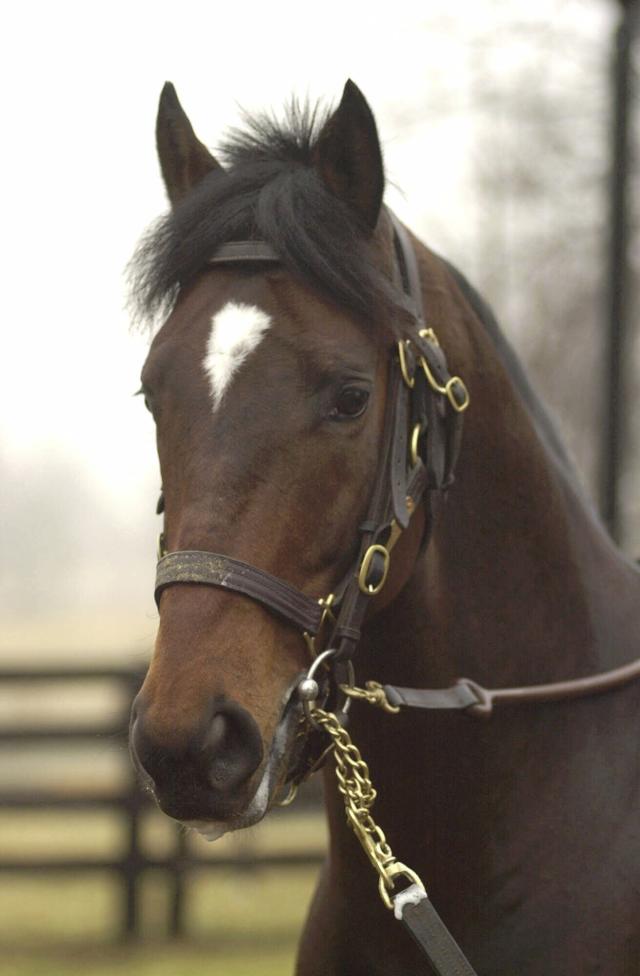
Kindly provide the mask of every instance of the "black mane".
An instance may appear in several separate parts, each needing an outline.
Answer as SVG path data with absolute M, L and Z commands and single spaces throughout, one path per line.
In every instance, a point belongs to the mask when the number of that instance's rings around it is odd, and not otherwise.
M 158 221 L 144 237 L 133 258 L 129 270 L 134 307 L 138 317 L 149 320 L 168 313 L 179 293 L 202 269 L 219 245 L 235 240 L 258 239 L 268 242 L 277 251 L 285 267 L 327 297 L 367 321 L 392 321 L 397 315 L 395 288 L 375 268 L 370 237 L 348 205 L 328 192 L 313 166 L 314 146 L 329 114 L 307 104 L 301 106 L 293 100 L 282 123 L 269 115 L 245 116 L 245 129 L 232 131 L 220 149 L 225 168 L 209 173 L 178 206 Z

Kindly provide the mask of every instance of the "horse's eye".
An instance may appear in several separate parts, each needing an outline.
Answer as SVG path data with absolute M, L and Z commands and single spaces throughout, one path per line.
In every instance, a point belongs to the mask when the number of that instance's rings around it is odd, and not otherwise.
M 355 419 L 363 414 L 367 406 L 369 398 L 369 391 L 360 387 L 350 386 L 342 389 L 339 395 L 336 403 L 330 415 L 332 419 L 338 420 Z

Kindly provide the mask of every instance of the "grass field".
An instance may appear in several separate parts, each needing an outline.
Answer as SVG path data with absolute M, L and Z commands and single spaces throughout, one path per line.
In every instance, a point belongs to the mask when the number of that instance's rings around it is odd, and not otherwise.
M 187 892 L 187 938 L 178 943 L 165 940 L 169 888 L 162 872 L 147 872 L 143 884 L 141 943 L 118 947 L 116 940 L 120 907 L 118 880 L 106 874 L 42 876 L 0 874 L 0 976 L 103 976 L 118 973 L 134 976 L 270 976 L 292 973 L 297 941 L 313 888 L 316 872 L 312 868 L 279 870 L 203 870 L 192 875 Z M 65 815 L 38 813 L 18 816 L 14 813 L 0 815 L 0 852 L 17 856 L 68 856 L 72 853 L 113 854 L 123 841 L 118 823 L 109 814 Z M 226 838 L 211 846 L 193 838 L 199 852 L 215 858 L 216 852 L 307 849 L 323 850 L 324 824 L 320 814 L 300 814 L 287 817 L 275 816 L 256 829 Z M 169 850 L 174 835 L 167 820 L 152 813 L 145 828 L 145 847 L 156 854 Z

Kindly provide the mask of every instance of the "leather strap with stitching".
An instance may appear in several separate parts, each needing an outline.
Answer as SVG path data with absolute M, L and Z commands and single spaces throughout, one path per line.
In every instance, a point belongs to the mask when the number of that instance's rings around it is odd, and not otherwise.
M 463 952 L 446 927 L 426 893 L 417 903 L 405 904 L 398 913 L 400 920 L 425 954 L 436 976 L 477 976 Z
M 582 678 L 545 684 L 497 689 L 486 689 L 471 679 L 461 678 L 452 687 L 441 689 L 416 689 L 385 685 L 384 690 L 388 700 L 392 705 L 430 710 L 458 709 L 467 710 L 469 714 L 481 717 L 490 717 L 495 705 L 543 703 L 575 699 L 602 694 L 622 687 L 640 678 L 640 658 L 621 667 Z
M 159 605 L 160 597 L 166 587 L 175 584 L 203 584 L 227 589 L 252 598 L 275 612 L 302 630 L 314 636 L 319 631 L 323 610 L 319 603 L 284 581 L 251 565 L 224 555 L 196 550 L 184 550 L 169 553 L 162 557 L 157 564 L 155 595 L 156 604 Z
M 229 242 L 222 245 L 216 250 L 206 264 L 213 265 L 228 263 L 246 263 L 257 262 L 280 263 L 281 259 L 273 247 L 265 242 L 247 240 Z

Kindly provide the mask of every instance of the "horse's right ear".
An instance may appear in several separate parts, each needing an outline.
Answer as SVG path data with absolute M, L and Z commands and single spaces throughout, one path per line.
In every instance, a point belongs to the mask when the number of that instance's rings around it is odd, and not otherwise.
M 169 199 L 173 207 L 180 202 L 196 184 L 200 182 L 208 173 L 221 167 L 207 149 L 197 138 L 189 120 L 179 101 L 173 83 L 165 82 L 160 98 L 156 126 L 156 136 L 157 148 L 162 174 Z

